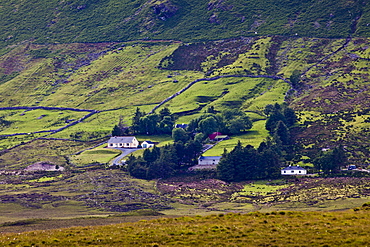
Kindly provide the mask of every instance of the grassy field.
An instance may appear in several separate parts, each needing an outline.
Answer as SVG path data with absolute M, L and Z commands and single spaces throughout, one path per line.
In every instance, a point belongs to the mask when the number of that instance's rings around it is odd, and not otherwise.
M 222 155 L 225 149 L 229 151 L 230 152 L 237 144 L 240 141 L 243 146 L 250 145 L 254 146 L 256 149 L 268 136 L 268 132 L 265 128 L 265 120 L 261 120 L 261 121 L 254 122 L 253 125 L 252 129 L 248 131 L 244 134 L 232 136 L 231 135 L 230 139 L 222 141 L 218 143 L 212 148 L 208 150 L 203 154 L 206 156 L 217 156 Z
M 1 130 L 0 134 L 3 135 L 17 133 L 29 133 L 37 131 L 55 130 L 64 126 L 71 122 L 75 121 L 79 119 L 87 114 L 86 112 L 64 111 L 48 110 L 34 110 L 30 111 L 22 110 L 14 111 L 9 110 L 5 111 L 0 111 L 1 116 L 6 120 L 12 123 L 4 129 Z
M 106 148 L 107 144 L 105 142 L 104 144 L 99 146 L 99 147 L 87 150 L 77 155 L 74 155 L 70 157 L 71 162 L 77 166 L 77 167 L 82 166 L 82 167 L 87 165 L 96 164 L 101 164 L 106 165 L 115 157 L 121 154 L 121 151 L 113 149 L 108 149 Z
M 134 223 L 126 223 L 102 226 L 74 227 L 70 228 L 19 233 L 5 233 L 0 238 L 0 243 L 5 246 L 31 245 L 44 246 L 87 246 L 92 244 L 102 246 L 198 246 L 221 246 L 226 244 L 235 245 L 259 246 L 263 245 L 286 246 L 363 246 L 369 245 L 368 232 L 365 226 L 369 224 L 369 211 L 365 208 L 356 211 L 334 212 L 298 212 L 284 211 L 265 213 L 260 212 L 245 214 L 215 214 L 208 216 L 204 216 L 173 218 L 161 218 L 153 220 L 144 220 Z M 287 232 L 295 232 L 287 237 Z

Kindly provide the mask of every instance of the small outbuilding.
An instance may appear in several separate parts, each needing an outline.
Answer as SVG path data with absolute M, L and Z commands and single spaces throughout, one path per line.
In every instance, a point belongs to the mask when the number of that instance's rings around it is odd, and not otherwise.
M 217 137 L 215 136 L 219 136 L 223 134 L 220 132 L 213 132 L 213 133 L 208 136 L 208 138 L 211 140 L 213 140 Z
M 281 175 L 305 175 L 307 174 L 307 170 L 299 166 L 289 166 L 281 170 Z
M 141 145 L 143 149 L 144 148 L 149 148 L 154 147 L 155 143 L 151 141 L 143 141 Z
M 198 165 L 217 165 L 219 162 L 222 156 L 200 156 L 198 159 Z
M 137 148 L 139 145 L 139 143 L 135 136 L 115 136 L 113 137 L 111 137 L 108 141 L 108 147 L 111 148 Z
M 189 124 L 185 124 L 184 123 L 180 124 L 175 124 L 174 128 L 179 128 L 186 129 L 188 125 Z

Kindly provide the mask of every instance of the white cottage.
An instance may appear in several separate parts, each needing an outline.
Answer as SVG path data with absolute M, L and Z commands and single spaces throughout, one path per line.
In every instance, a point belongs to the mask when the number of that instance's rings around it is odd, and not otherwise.
M 299 166 L 289 166 L 281 170 L 281 175 L 305 175 L 307 174 L 307 170 Z
M 116 136 L 115 137 L 111 137 L 108 141 L 108 147 L 111 148 L 137 148 L 139 145 L 139 143 L 135 136 Z
M 198 159 L 198 165 L 202 166 L 203 165 L 217 165 L 219 162 L 222 156 L 200 156 Z
M 143 149 L 144 148 L 149 148 L 154 147 L 155 143 L 150 141 L 143 141 L 141 145 Z

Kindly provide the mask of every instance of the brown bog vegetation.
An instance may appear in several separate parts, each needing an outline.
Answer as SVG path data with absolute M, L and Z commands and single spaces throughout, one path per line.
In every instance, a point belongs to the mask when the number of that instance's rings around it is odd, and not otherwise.
M 55 230 L 51 230 L 5 234 L 0 237 L 0 245 L 5 246 L 125 246 L 226 246 L 366 246 L 370 244 L 368 226 L 370 222 L 369 204 L 366 204 L 361 208 L 344 212 L 328 212 L 324 213 L 312 212 L 295 212 L 285 211 L 266 213 L 257 212 L 248 214 L 220 214 L 216 215 L 174 218 L 162 218 L 148 221 L 144 220 L 134 223 L 127 223 L 103 226 L 77 227 Z

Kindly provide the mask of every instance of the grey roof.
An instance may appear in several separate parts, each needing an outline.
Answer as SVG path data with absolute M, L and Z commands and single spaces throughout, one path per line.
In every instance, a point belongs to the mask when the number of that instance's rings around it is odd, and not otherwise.
M 187 124 L 183 124 L 185 123 L 181 124 L 175 124 L 175 128 L 185 128 L 189 125 Z
M 147 142 L 145 143 L 152 144 L 156 144 L 154 142 L 150 141 L 146 141 L 148 140 L 144 141 L 141 143 Z
M 289 166 L 283 169 L 281 170 L 307 170 L 299 166 Z
M 113 136 L 115 137 L 111 137 L 108 141 L 108 143 L 132 143 L 135 137 L 133 136 Z
M 222 156 L 201 156 L 200 155 L 199 160 L 212 160 L 221 159 Z

